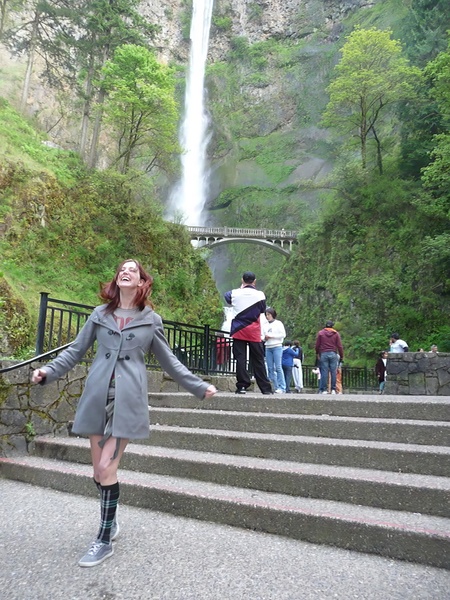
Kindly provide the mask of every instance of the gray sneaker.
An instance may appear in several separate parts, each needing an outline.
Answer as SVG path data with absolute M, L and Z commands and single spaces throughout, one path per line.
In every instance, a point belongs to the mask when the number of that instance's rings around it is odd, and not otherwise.
M 110 540 L 113 541 L 117 538 L 120 532 L 120 528 L 118 520 L 118 507 L 117 505 L 116 512 L 116 513 L 112 524 L 110 536 Z
M 91 567 L 95 566 L 99 564 L 112 555 L 114 551 L 112 543 L 106 544 L 97 540 L 92 543 L 90 548 L 86 554 L 82 558 L 79 562 L 79 566 L 84 567 Z

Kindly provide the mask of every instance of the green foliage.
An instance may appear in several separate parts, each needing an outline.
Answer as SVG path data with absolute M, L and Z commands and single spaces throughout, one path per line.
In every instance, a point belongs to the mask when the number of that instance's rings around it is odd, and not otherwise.
M 108 93 L 108 98 L 105 104 L 105 121 L 109 123 L 117 135 L 118 144 L 115 162 L 123 173 L 127 173 L 134 162 L 145 172 L 171 170 L 172 156 L 179 150 L 176 137 L 177 131 L 178 112 L 174 96 L 175 92 L 175 82 L 172 70 L 158 62 L 154 54 L 142 46 L 129 44 L 116 49 L 113 60 L 108 61 L 103 68 L 103 87 Z
M 401 32 L 407 46 L 406 48 L 409 58 L 417 65 L 421 67 L 425 66 L 427 62 L 434 59 L 438 53 L 445 50 L 447 43 L 447 33 L 450 29 L 450 14 L 447 0 L 410 0 L 408 12 L 404 16 Z
M 367 141 L 370 135 L 377 141 L 377 161 L 380 172 L 382 174 L 381 148 L 376 130 L 387 106 L 406 98 L 410 99 L 414 98 L 414 86 L 420 82 L 420 69 L 408 65 L 408 60 L 401 55 L 402 50 L 399 42 L 391 39 L 391 32 L 378 30 L 374 28 L 366 30 L 357 28 L 349 35 L 342 49 L 342 58 L 336 67 L 338 74 L 335 80 L 329 86 L 330 101 L 323 116 L 323 125 L 335 128 L 347 137 L 351 136 L 359 139 L 362 167 L 367 168 Z
M 19 157 L 21 161 L 32 168 L 47 169 L 54 174 L 60 183 L 71 184 L 84 172 L 84 168 L 79 157 L 73 152 L 53 148 L 46 145 L 46 136 L 40 132 L 25 118 L 17 113 L 5 99 L 0 99 L 0 146 L 5 156 L 13 160 Z
M 430 267 L 431 259 L 426 245 L 431 226 L 414 204 L 413 199 L 418 190 L 417 185 L 404 182 L 392 175 L 368 179 L 348 167 L 335 175 L 335 190 L 329 192 L 326 208 L 316 224 L 307 226 L 301 234 L 298 247 L 266 289 L 290 333 L 302 339 L 306 347 L 312 347 L 318 330 L 329 317 L 334 319 L 341 334 L 350 364 L 372 364 L 377 353 L 387 347 L 389 335 L 392 331 L 399 331 L 411 348 L 423 346 L 426 340 L 435 337 L 441 339 L 442 312 L 449 302 L 436 285 L 435 273 Z
M 240 160 L 254 159 L 257 164 L 262 167 L 273 183 L 279 183 L 285 180 L 294 169 L 294 166 L 287 164 L 290 158 L 296 152 L 297 139 L 295 134 L 291 134 L 276 132 L 268 136 L 257 138 L 245 138 L 240 140 Z
M 231 31 L 232 26 L 233 22 L 231 17 L 224 15 L 213 15 L 212 18 L 212 23 L 218 30 L 223 32 L 230 31 Z
M 33 423 L 32 421 L 28 421 L 25 425 L 25 431 L 26 439 L 29 443 L 30 442 L 35 438 L 36 434 L 35 428 Z
M 184 40 L 190 40 L 190 33 L 192 13 L 192 0 L 183 0 L 182 3 L 183 7 L 183 11 L 181 13 L 180 18 L 180 22 L 181 26 L 182 36 Z

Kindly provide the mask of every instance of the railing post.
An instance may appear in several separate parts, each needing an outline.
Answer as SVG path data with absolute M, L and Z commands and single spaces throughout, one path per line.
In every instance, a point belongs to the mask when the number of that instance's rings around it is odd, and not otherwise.
M 45 332 L 46 318 L 48 302 L 48 298 L 49 294 L 45 292 L 40 292 L 40 303 L 38 321 L 37 337 L 36 344 L 35 355 L 37 356 L 43 353 L 43 351 Z
M 364 369 L 364 390 L 367 391 L 368 387 L 368 372 L 367 365 Z
M 209 360 L 211 355 L 210 340 L 210 326 L 205 324 L 204 329 L 204 369 L 205 375 L 209 375 Z

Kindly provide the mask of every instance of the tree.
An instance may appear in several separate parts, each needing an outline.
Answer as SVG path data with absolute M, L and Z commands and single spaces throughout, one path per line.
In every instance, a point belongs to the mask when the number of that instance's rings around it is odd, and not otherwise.
M 405 102 L 400 105 L 399 116 L 401 123 L 401 169 L 403 175 L 411 178 L 420 179 L 421 169 L 429 163 L 431 151 L 434 145 L 433 140 L 434 136 L 444 131 L 441 114 L 434 99 L 430 97 L 431 82 L 426 78 L 418 92 L 419 100 L 412 105 Z M 448 8 L 448 0 L 410 0 L 408 13 L 403 21 L 401 29 L 401 36 L 405 43 L 405 52 L 413 64 L 422 68 L 440 52 L 446 49 L 448 36 L 447 32 L 450 28 L 450 12 Z
M 0 0 L 0 38 L 5 30 L 8 16 L 8 12 L 14 11 L 22 5 L 25 0 Z
M 450 40 L 448 50 L 441 53 L 425 67 L 425 73 L 431 82 L 432 86 L 431 94 L 435 99 L 441 112 L 446 127 L 446 131 L 434 137 L 435 146 L 430 155 L 431 161 L 429 165 L 422 170 L 422 180 L 424 188 L 429 194 L 432 201 L 428 208 L 429 213 L 445 219 L 447 229 L 450 218 L 450 92 Z
M 89 124 L 94 116 L 94 121 L 88 163 L 92 168 L 96 166 L 102 118 L 102 109 L 105 98 L 105 91 L 101 84 L 101 70 L 107 60 L 111 58 L 116 48 L 125 43 L 147 44 L 152 38 L 159 27 L 149 23 L 138 13 L 139 0 L 33 0 L 27 3 L 27 13 L 18 25 L 13 26 L 5 35 L 5 42 L 12 52 L 27 55 L 27 66 L 22 96 L 23 107 L 28 96 L 28 90 L 36 53 L 42 58 L 44 66 L 41 74 L 51 86 L 69 89 L 82 101 L 82 112 L 79 150 L 82 156 L 88 155 L 87 148 Z
M 116 49 L 113 59 L 107 62 L 102 71 L 103 81 L 102 87 L 108 94 L 104 109 L 105 119 L 117 132 L 118 145 L 116 161 L 122 173 L 127 173 L 133 160 L 146 172 L 150 172 L 153 168 L 168 169 L 171 157 L 178 149 L 176 134 L 177 130 L 178 112 L 174 96 L 175 90 L 175 80 L 172 70 L 158 62 L 154 54 L 141 46 L 129 44 Z
M 439 53 L 436 58 L 427 65 L 424 71 L 431 84 L 431 95 L 436 101 L 441 114 L 443 123 L 446 127 L 444 132 L 433 137 L 434 147 L 430 154 L 430 162 L 422 171 L 423 193 L 416 199 L 416 203 L 425 215 L 433 232 L 426 239 L 424 245 L 426 249 L 430 264 L 434 267 L 440 284 L 447 293 L 450 289 L 450 235 L 449 231 L 450 217 L 450 134 L 449 130 L 450 122 L 450 41 L 447 51 Z
M 400 42 L 391 39 L 391 32 L 374 29 L 361 29 L 357 28 L 349 35 L 342 49 L 342 58 L 336 67 L 338 75 L 328 88 L 330 100 L 323 116 L 323 125 L 335 128 L 343 134 L 351 133 L 359 139 L 362 169 L 367 169 L 367 143 L 369 139 L 375 139 L 377 164 L 380 174 L 383 170 L 381 141 L 378 127 L 387 111 L 385 108 L 404 99 L 412 99 L 414 95 L 414 87 L 420 80 L 421 73 L 419 69 L 409 65 L 407 59 L 403 57 Z
M 144 45 L 152 38 L 159 27 L 149 23 L 136 11 L 140 0 L 82 0 L 84 7 L 80 15 L 80 23 L 83 33 L 76 41 L 76 55 L 85 75 L 83 118 L 81 138 L 84 142 L 80 150 L 84 154 L 84 144 L 87 138 L 87 127 L 93 108 L 95 115 L 88 165 L 92 168 L 96 166 L 103 111 L 106 94 L 105 88 L 102 84 L 102 69 L 108 60 L 112 58 L 114 52 L 119 46 L 129 43 Z
M 21 96 L 20 106 L 23 111 L 28 98 L 31 79 L 35 63 L 36 56 L 39 56 L 44 66 L 43 70 L 47 75 L 47 79 L 54 83 L 66 79 L 60 69 L 67 69 L 70 64 L 67 50 L 61 42 L 68 24 L 66 16 L 51 3 L 44 0 L 34 0 L 30 2 L 16 2 L 10 6 L 17 12 L 23 9 L 23 4 L 27 10 L 21 13 L 22 18 L 16 20 L 9 29 L 5 31 L 3 37 L 5 45 L 12 53 L 26 56 L 26 68 Z

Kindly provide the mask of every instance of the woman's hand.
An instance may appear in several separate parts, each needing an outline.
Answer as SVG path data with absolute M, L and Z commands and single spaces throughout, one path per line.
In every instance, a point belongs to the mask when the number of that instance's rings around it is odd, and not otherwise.
M 217 390 L 215 386 L 214 385 L 210 385 L 206 390 L 204 398 L 210 398 L 216 394 L 217 392 Z
M 46 377 L 47 373 L 45 370 L 41 369 L 35 369 L 33 372 L 31 379 L 32 383 L 36 384 L 42 382 Z

